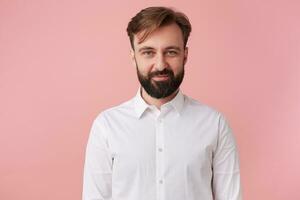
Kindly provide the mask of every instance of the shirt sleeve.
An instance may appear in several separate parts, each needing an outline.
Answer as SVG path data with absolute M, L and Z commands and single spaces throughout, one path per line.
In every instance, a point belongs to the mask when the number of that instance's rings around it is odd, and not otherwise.
M 91 128 L 86 148 L 83 179 L 83 185 L 82 200 L 111 200 L 112 196 L 112 158 L 106 136 L 107 132 L 104 125 L 104 119 L 100 116 L 94 120 Z
M 214 200 L 242 200 L 241 185 L 240 180 L 239 157 L 236 143 L 231 129 L 228 123 L 221 113 L 219 116 L 219 122 L 218 129 L 219 133 L 218 138 L 217 147 L 214 153 L 213 160 L 213 184 L 212 182 L 213 190 Z

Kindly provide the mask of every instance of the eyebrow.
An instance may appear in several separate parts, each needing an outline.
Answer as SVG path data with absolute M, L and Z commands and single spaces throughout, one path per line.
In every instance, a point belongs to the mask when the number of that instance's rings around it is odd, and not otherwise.
M 154 48 L 153 47 L 145 46 L 141 48 L 137 51 L 140 52 L 146 50 L 153 50 Z
M 154 48 L 149 46 L 145 46 L 141 48 L 137 51 L 140 52 L 146 50 L 153 50 Z M 179 51 L 181 51 L 180 47 L 176 46 L 169 46 L 164 49 L 168 50 L 173 49 Z

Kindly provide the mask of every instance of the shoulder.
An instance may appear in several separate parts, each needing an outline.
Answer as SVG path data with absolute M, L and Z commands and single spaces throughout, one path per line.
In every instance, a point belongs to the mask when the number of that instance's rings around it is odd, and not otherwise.
M 134 102 L 133 98 L 129 100 L 128 100 L 114 106 L 107 108 L 103 110 L 99 111 L 95 118 L 95 121 L 104 121 L 108 119 L 119 118 L 123 115 L 134 115 Z
M 212 125 L 218 129 L 218 131 L 222 131 L 231 130 L 229 123 L 229 122 L 224 114 L 214 107 L 203 103 L 199 101 L 185 95 L 185 105 L 186 107 L 185 112 L 186 116 L 194 116 L 192 117 L 194 121 L 198 121 L 199 123 L 204 124 L 209 123 L 207 124 Z
M 196 115 L 196 116 L 198 115 L 210 116 L 218 118 L 223 116 L 223 115 L 219 110 L 212 106 L 204 103 L 200 101 L 186 95 L 184 95 L 185 97 L 185 109 L 188 114 Z

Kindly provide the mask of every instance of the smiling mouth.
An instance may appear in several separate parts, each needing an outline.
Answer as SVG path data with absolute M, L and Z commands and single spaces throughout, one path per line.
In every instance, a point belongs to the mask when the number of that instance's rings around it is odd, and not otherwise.
M 169 76 L 167 75 L 156 75 L 158 76 L 154 76 L 153 79 L 156 80 L 165 80 L 169 79 Z

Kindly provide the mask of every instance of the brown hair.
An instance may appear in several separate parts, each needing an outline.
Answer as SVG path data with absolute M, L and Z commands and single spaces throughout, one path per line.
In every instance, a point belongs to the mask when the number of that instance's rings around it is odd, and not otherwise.
M 187 42 L 191 31 L 191 25 L 186 15 L 182 13 L 166 7 L 150 7 L 143 9 L 132 18 L 127 27 L 127 33 L 129 37 L 132 49 L 134 49 L 134 35 L 143 31 L 142 37 L 140 38 L 139 43 L 143 42 L 147 37 L 150 34 L 158 28 L 167 25 L 174 23 L 178 25 L 182 32 L 183 36 L 184 47 L 186 47 Z

